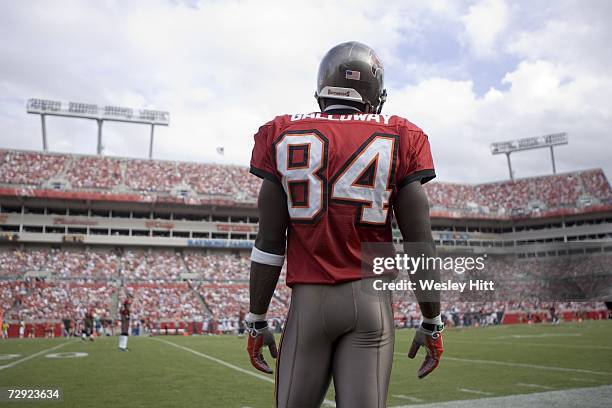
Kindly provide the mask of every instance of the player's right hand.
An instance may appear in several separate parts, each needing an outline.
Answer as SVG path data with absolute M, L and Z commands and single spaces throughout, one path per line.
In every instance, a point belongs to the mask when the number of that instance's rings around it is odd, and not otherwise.
M 273 371 L 264 359 L 262 352 L 264 347 L 268 347 L 271 355 L 275 360 L 278 356 L 278 352 L 274 336 L 269 330 L 266 321 L 259 321 L 250 323 L 245 322 L 246 330 L 248 334 L 248 338 L 247 349 L 251 363 L 256 369 L 268 374 L 272 374 Z
M 442 331 L 434 330 L 427 330 L 421 325 L 416 332 L 412 344 L 408 353 L 409 358 L 414 359 L 420 347 L 424 347 L 427 353 L 425 359 L 417 373 L 419 379 L 423 378 L 436 369 L 438 365 L 443 352 Z

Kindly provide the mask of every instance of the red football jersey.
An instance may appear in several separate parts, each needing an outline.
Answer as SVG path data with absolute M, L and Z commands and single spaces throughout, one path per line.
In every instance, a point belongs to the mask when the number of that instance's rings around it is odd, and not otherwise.
M 350 114 L 311 113 L 279 116 L 262 126 L 254 136 L 255 144 L 252 155 L 250 171 L 257 176 L 280 184 L 286 193 L 288 209 L 291 220 L 288 232 L 287 255 L 287 284 L 291 286 L 296 283 L 332 284 L 361 279 L 361 242 L 392 242 L 391 207 L 398 189 L 415 180 L 425 183 L 435 177 L 433 162 L 427 137 L 422 130 L 407 120 L 397 116 L 354 112 Z

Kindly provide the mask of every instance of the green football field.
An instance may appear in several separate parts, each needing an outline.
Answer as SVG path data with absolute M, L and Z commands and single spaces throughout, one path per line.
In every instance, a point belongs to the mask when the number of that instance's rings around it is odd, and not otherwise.
M 24 402 L 0 403 L 5 406 L 128 407 L 203 407 L 252 408 L 273 406 L 273 377 L 264 375 L 251 368 L 245 352 L 245 339 L 232 336 L 202 336 L 190 337 L 169 336 L 150 338 L 129 338 L 130 352 L 122 353 L 117 350 L 117 338 L 99 338 L 94 343 L 73 339 L 33 339 L 0 341 L 0 387 L 59 387 L 63 390 L 63 401 L 30 403 Z M 422 350 L 418 359 L 413 361 L 405 357 L 412 334 L 411 330 L 398 330 L 388 405 L 392 407 L 452 400 L 472 399 L 590 387 L 612 384 L 612 321 L 558 324 L 519 325 L 463 330 L 447 330 L 445 334 L 445 355 L 437 371 L 424 380 L 417 380 L 415 372 L 422 359 Z M 47 358 L 52 353 L 65 353 L 56 358 Z M 326 398 L 333 402 L 333 388 Z M 80 357 L 74 357 L 73 352 L 87 353 Z

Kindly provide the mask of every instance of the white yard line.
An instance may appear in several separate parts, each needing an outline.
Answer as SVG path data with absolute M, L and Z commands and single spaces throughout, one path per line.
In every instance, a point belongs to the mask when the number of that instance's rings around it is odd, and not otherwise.
M 416 397 L 403 395 L 392 395 L 392 397 L 399 399 L 407 400 L 412 402 L 419 403 L 425 401 L 421 399 Z
M 539 365 L 522 363 L 516 363 L 500 361 L 490 360 L 472 359 L 443 356 L 441 361 L 453 361 L 477 364 L 485 364 L 503 366 L 515 367 L 553 371 L 564 372 L 569 372 L 589 374 L 600 375 L 608 375 L 612 376 L 612 372 L 607 372 L 581 369 L 560 367 Z M 394 353 L 398 355 L 406 356 L 404 353 Z
M 207 359 L 234 370 L 257 378 L 264 381 L 274 384 L 273 378 L 254 372 L 250 371 L 234 365 L 225 361 L 183 346 L 177 344 L 166 340 L 155 338 L 150 338 L 152 339 L 191 353 L 196 355 Z
M 599 381 L 591 379 L 583 378 L 570 378 L 571 381 L 586 382 L 599 382 Z
M 35 353 L 21 359 L 5 365 L 0 366 L 0 370 L 13 367 L 19 364 L 29 360 L 38 356 L 45 353 L 56 350 L 72 342 L 73 341 L 68 341 L 66 342 L 58 345 Z
M 254 377 L 267 382 L 274 384 L 274 380 L 268 376 L 244 369 L 220 359 L 197 351 L 181 345 L 165 340 L 157 338 L 150 338 L 152 339 L 191 353 L 198 356 L 209 360 L 226 367 L 234 370 Z M 324 405 L 332 407 L 336 406 L 335 402 L 325 399 L 324 401 Z
M 508 345 L 513 346 L 530 346 L 552 348 L 570 348 L 591 349 L 612 350 L 612 346 L 593 345 L 583 344 L 578 345 L 576 344 L 539 343 L 516 341 L 517 342 L 505 341 L 497 341 L 475 340 L 476 341 L 468 340 L 457 340 L 453 339 L 453 343 L 476 344 Z
M 550 366 L 539 365 L 522 363 L 515 363 L 500 361 L 490 360 L 470 359 L 450 357 L 444 357 L 443 355 L 442 360 L 446 359 L 453 361 L 463 362 L 479 364 L 486 364 L 504 366 L 508 366 L 532 369 L 536 369 L 552 371 L 581 373 L 599 375 L 612 375 L 612 372 L 606 372 L 581 369 L 570 368 Z
M 584 335 L 581 333 L 570 332 L 568 333 L 551 333 L 529 334 L 514 334 L 495 337 L 493 339 L 511 339 L 532 338 L 537 338 L 560 337 L 580 337 Z
M 488 396 L 495 395 L 492 393 L 479 390 L 464 388 L 458 388 L 457 390 L 461 392 L 472 394 L 480 395 L 484 395 Z
M 538 384 L 528 383 L 516 383 L 517 386 L 532 388 L 535 388 L 547 390 L 552 390 L 555 388 Z

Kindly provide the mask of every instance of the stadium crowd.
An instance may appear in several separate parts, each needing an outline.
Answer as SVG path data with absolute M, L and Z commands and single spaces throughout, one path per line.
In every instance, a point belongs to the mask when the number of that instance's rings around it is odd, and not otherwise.
M 583 196 L 588 196 L 609 202 L 611 195 L 610 186 L 605 176 L 601 170 L 589 170 L 581 172 L 527 178 L 510 181 L 476 184 L 475 185 L 437 182 L 427 183 L 425 187 L 432 207 L 443 209 L 472 210 L 477 209 L 490 211 L 503 212 L 511 211 L 515 209 L 527 209 L 530 204 L 538 205 L 540 209 L 548 208 L 552 209 L 576 206 L 579 198 Z
M 71 184 L 72 188 L 88 188 L 109 189 L 117 186 L 124 178 L 122 170 L 121 162 L 113 158 L 94 156 L 74 156 L 68 167 L 66 174 L 66 178 Z
M 602 200 L 609 200 L 612 195 L 612 190 L 608 181 L 605 175 L 602 171 L 595 170 L 580 172 L 581 181 L 585 188 L 586 195 L 587 194 Z
M 40 185 L 51 178 L 60 176 L 64 171 L 66 163 L 70 156 L 68 155 L 49 154 L 29 152 L 20 152 L 4 150 L 0 150 L 0 183 L 34 186 Z
M 0 150 L 0 183 L 17 185 L 40 186 L 50 179 L 66 179 L 74 189 L 126 189 L 145 194 L 157 193 L 166 194 L 176 187 L 191 189 L 198 195 L 218 195 L 236 199 L 256 198 L 261 181 L 248 173 L 248 169 L 240 166 L 106 157 Z M 465 184 L 434 182 L 424 185 L 433 208 L 460 211 L 498 212 L 504 214 L 520 209 L 527 210 L 534 204 L 539 209 L 553 209 L 577 206 L 579 198 L 590 198 L 610 204 L 612 193 L 608 180 L 600 169 L 577 172 L 480 184 Z M 580 204 L 587 205 L 588 199 Z
M 39 186 L 51 179 L 65 179 L 73 189 L 104 189 L 127 188 L 135 191 L 168 193 L 175 187 L 189 187 L 198 194 L 209 195 L 220 195 L 240 197 L 255 197 L 261 183 L 258 179 L 250 175 L 247 168 L 239 166 L 166 161 L 47 153 L 40 153 L 4 150 L 0 149 L 0 183 L 33 186 Z
M 43 270 L 47 262 L 49 254 L 49 250 L 44 250 L 30 249 L 26 250 L 14 248 L 8 248 L 4 250 L 0 250 L 0 277 L 14 277 L 23 276 L 26 272 Z
M 47 270 L 60 278 L 87 279 L 107 279 L 112 277 L 116 273 L 119 263 L 119 258 L 115 253 L 104 251 L 81 251 L 52 249 L 48 256 L 48 260 L 46 264 Z
M 154 251 L 142 251 L 126 250 L 121 254 L 120 261 L 121 266 L 120 271 L 122 277 L 127 280 L 134 281 L 175 281 L 179 279 L 181 273 L 186 271 L 181 254 L 166 250 Z
M 133 299 L 133 313 L 136 321 L 149 322 L 171 321 L 176 322 L 203 321 L 215 331 L 230 331 L 237 327 L 238 316 L 248 310 L 248 257 L 237 253 L 193 251 L 177 252 L 165 250 L 129 250 L 117 251 L 27 248 L 0 251 L 0 274 L 5 280 L 0 282 L 0 306 L 5 313 L 5 318 L 32 321 L 48 319 L 79 319 L 90 306 L 98 318 L 107 319 L 114 314 L 113 299 L 122 300 L 128 292 Z M 612 286 L 612 254 L 600 254 L 518 260 L 511 256 L 492 256 L 487 260 L 485 269 L 457 275 L 453 270 L 442 270 L 442 282 L 451 279 L 460 283 L 472 279 L 493 280 L 497 286 L 494 293 L 452 292 L 444 294 L 443 313 L 449 324 L 468 326 L 500 323 L 504 313 L 521 313 L 527 316 L 537 316 L 547 310 L 582 312 L 592 310 L 605 310 L 604 303 L 592 300 L 612 296 L 608 292 Z M 396 323 L 401 326 L 411 326 L 421 319 L 413 292 L 400 291 L 393 294 Z M 291 291 L 280 281 L 267 314 L 280 325 L 288 309 Z M 30 277 L 22 273 L 44 269 L 51 275 Z M 189 282 L 180 281 L 181 272 L 191 272 Z
M 198 290 L 212 315 L 221 318 L 229 318 L 238 316 L 241 311 L 248 311 L 249 305 L 249 284 L 204 283 L 198 286 Z M 274 296 L 271 301 L 268 311 L 268 317 L 284 319 L 288 308 L 288 297 L 285 293 L 290 290 L 284 285 L 278 285 Z
M 189 287 L 187 283 L 161 284 L 128 284 L 125 288 L 131 296 L 133 300 L 131 310 L 133 320 L 158 321 L 188 321 L 201 320 L 206 313 L 196 295 Z
M 200 279 L 211 281 L 239 281 L 248 279 L 248 270 L 250 263 L 249 257 L 232 254 L 206 254 L 199 252 L 189 252 L 184 254 L 185 262 L 189 271 L 198 274 Z
M 115 289 L 114 283 L 108 283 L 90 284 L 78 282 L 48 282 L 33 280 L 19 287 L 20 297 L 13 302 L 13 307 L 4 315 L 11 319 L 32 321 L 37 320 L 58 320 L 67 318 L 72 319 L 81 318 L 89 308 L 98 316 L 110 317 L 112 295 Z
M 601 299 L 610 298 L 612 285 L 612 254 L 598 254 L 518 260 L 511 256 L 491 256 L 485 261 L 485 269 L 458 274 L 451 270 L 441 270 L 441 281 L 466 282 L 478 280 L 494 282 L 495 292 L 465 290 L 463 293 L 456 291 L 444 292 L 442 306 L 443 315 L 450 324 L 461 326 L 500 324 L 504 313 L 517 313 L 529 316 L 555 309 L 559 312 L 571 311 L 577 313 L 583 313 L 587 311 L 605 311 L 606 307 Z M 394 309 L 396 321 L 411 327 L 411 322 L 417 324 L 420 320 L 420 315 L 414 294 L 409 291 L 399 291 L 394 293 Z

